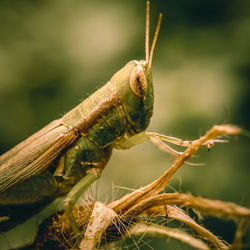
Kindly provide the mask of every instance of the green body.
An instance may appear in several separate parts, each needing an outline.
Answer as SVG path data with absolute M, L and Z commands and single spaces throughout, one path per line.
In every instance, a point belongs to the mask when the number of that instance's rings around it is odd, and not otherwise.
M 77 134 L 76 139 L 67 147 L 63 148 L 58 156 L 53 159 L 47 167 L 36 174 L 28 176 L 24 178 L 0 193 L 0 206 L 27 204 L 39 202 L 48 199 L 66 195 L 79 181 L 90 173 L 94 168 L 97 172 L 97 178 L 105 166 L 111 155 L 112 150 L 117 141 L 134 135 L 145 130 L 148 126 L 153 109 L 153 88 L 151 76 L 151 72 L 147 70 L 147 63 L 144 61 L 131 61 L 113 76 L 110 81 L 61 118 L 60 123 L 73 133 Z M 139 84 L 144 84 L 142 88 Z M 1 165 L 0 167 L 0 177 L 1 175 Z
M 44 219 L 57 212 L 64 210 L 68 217 L 71 228 L 79 245 L 81 240 L 79 230 L 72 212 L 73 207 L 85 191 L 101 174 L 111 155 L 113 148 L 122 149 L 127 149 L 150 138 L 144 132 L 149 124 L 153 111 L 153 102 L 154 98 L 151 71 L 153 53 L 161 22 L 161 14 L 159 17 L 152 46 L 149 55 L 149 1 L 147 3 L 145 52 L 146 56 L 145 60 L 138 61 L 134 60 L 129 62 L 120 70 L 102 87 L 77 106 L 67 113 L 61 118 L 52 122 L 39 131 L 4 154 L 0 156 L 0 232 L 0 246 L 6 245 L 5 250 L 23 246 L 34 241 L 37 229 Z M 19 244 L 12 243 L 12 239 L 21 237 Z M 31 238 L 30 232 L 34 232 Z M 24 210 L 27 216 L 23 215 Z M 14 208 L 14 213 L 10 212 Z

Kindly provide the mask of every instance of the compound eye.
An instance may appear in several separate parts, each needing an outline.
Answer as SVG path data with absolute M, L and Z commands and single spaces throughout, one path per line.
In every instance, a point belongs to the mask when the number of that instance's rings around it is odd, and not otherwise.
M 147 91 L 147 79 L 146 77 L 143 69 L 142 66 L 138 65 L 135 67 L 134 67 L 131 73 L 130 78 L 130 86 L 134 94 L 138 96 L 139 97 L 143 97 L 146 95 Z

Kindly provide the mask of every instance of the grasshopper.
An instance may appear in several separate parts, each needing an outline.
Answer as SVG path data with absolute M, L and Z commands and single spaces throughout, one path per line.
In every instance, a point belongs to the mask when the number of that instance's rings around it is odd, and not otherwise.
M 145 51 L 145 60 L 132 60 L 111 77 L 106 84 L 61 118 L 50 123 L 39 131 L 4 154 L 0 156 L 0 211 L 3 207 L 36 204 L 45 201 L 51 201 L 58 197 L 63 197 L 63 207 L 68 216 L 73 232 L 78 235 L 78 229 L 72 213 L 72 208 L 88 187 L 99 178 L 111 155 L 113 149 L 127 149 L 150 139 L 160 147 L 158 139 L 187 147 L 192 142 L 184 141 L 155 133 L 151 133 L 146 131 L 153 113 L 153 106 L 154 96 L 151 70 L 153 54 L 161 23 L 162 15 L 160 13 L 151 48 L 149 50 L 149 1 L 147 3 Z M 8 214 L 3 219 L 8 221 Z

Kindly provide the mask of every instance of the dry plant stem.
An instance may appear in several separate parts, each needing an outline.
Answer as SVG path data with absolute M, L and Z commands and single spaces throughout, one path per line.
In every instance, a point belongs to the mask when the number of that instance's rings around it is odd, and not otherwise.
M 228 125 L 223 125 L 219 126 L 215 126 L 211 129 L 201 138 L 192 142 L 188 148 L 178 158 L 175 162 L 160 178 L 148 185 L 125 196 L 119 200 L 107 205 L 96 202 L 88 223 L 86 231 L 80 247 L 83 249 L 91 250 L 98 246 L 101 240 L 102 235 L 110 224 L 115 224 L 115 220 L 121 221 L 121 218 L 126 221 L 130 221 L 131 219 L 142 215 L 146 215 L 150 217 L 155 216 L 165 216 L 167 211 L 168 217 L 179 221 L 185 224 L 193 230 L 202 239 L 206 240 L 208 244 L 217 249 L 229 249 L 229 246 L 205 228 L 198 224 L 181 209 L 171 205 L 182 206 L 194 209 L 202 213 L 218 217 L 226 217 L 232 219 L 248 219 L 250 216 L 250 210 L 246 208 L 237 205 L 230 202 L 224 202 L 217 200 L 211 200 L 186 194 L 174 193 L 164 194 L 158 194 L 168 183 L 181 165 L 198 150 L 201 146 L 214 140 L 213 139 L 224 134 L 237 134 L 241 132 L 238 128 Z M 148 235 L 159 237 L 160 236 L 168 237 L 177 239 L 199 249 L 209 249 L 207 245 L 199 239 L 182 231 L 154 224 L 145 223 L 139 220 L 125 229 L 125 233 L 123 237 L 128 237 Z M 239 225 L 236 235 L 233 249 L 240 249 L 243 232 L 246 221 L 244 220 Z M 86 217 L 83 222 L 77 225 L 87 225 Z
M 214 200 L 197 197 L 188 194 L 174 193 L 164 193 L 149 198 L 138 203 L 130 209 L 123 215 L 130 216 L 136 216 L 142 212 L 148 209 L 159 206 L 167 205 L 171 205 L 184 206 L 190 208 L 195 209 L 204 214 L 211 215 L 217 217 L 224 217 L 232 219 L 250 218 L 250 209 L 248 209 L 230 202 L 225 202 L 218 200 Z
M 202 238 L 206 240 L 213 246 L 218 249 L 226 249 L 229 247 L 228 246 L 212 233 L 208 230 L 200 225 L 199 225 L 191 218 L 187 215 L 179 208 L 168 206 L 168 216 L 172 218 L 180 221 L 187 225 L 192 229 Z
M 218 249 L 226 249 L 229 247 L 217 237 L 208 230 L 195 222 L 192 218 L 191 218 L 181 209 L 177 207 L 169 206 L 168 204 L 167 208 L 167 212 L 168 218 L 171 218 L 179 221 L 187 225 L 188 226 L 194 231 L 203 239 L 207 241 L 213 246 Z M 142 214 L 150 217 L 155 216 L 165 216 L 166 212 L 163 206 L 159 207 L 155 207 L 148 209 L 143 212 L 144 213 Z
M 80 249 L 85 250 L 90 250 L 95 249 L 95 248 L 98 244 L 104 231 L 105 231 L 108 226 L 117 215 L 112 209 L 107 208 L 107 206 L 100 202 L 95 202 L 93 210 L 89 220 L 88 225 L 83 238 L 80 244 Z
M 231 249 L 235 250 L 239 250 L 242 249 L 242 240 L 244 233 L 244 231 L 247 225 L 248 220 L 244 218 L 245 219 L 242 219 L 238 225 L 235 235 L 234 241 L 233 241 Z
M 142 222 L 138 222 L 128 230 L 127 234 L 125 234 L 125 238 L 126 237 L 145 236 L 158 237 L 160 236 L 170 238 L 176 239 L 180 241 L 188 244 L 196 249 L 207 250 L 209 250 L 209 248 L 205 243 L 200 240 L 193 237 L 189 234 L 180 230 L 153 224 L 149 223 Z
M 228 125 L 215 125 L 203 136 L 197 140 L 193 141 L 193 142 L 174 163 L 163 175 L 156 180 L 150 184 L 144 187 L 124 196 L 124 197 L 117 201 L 115 201 L 107 206 L 112 209 L 117 213 L 122 213 L 123 210 L 127 210 L 133 206 L 141 201 L 150 197 L 158 193 L 164 189 L 164 188 L 169 182 L 178 169 L 184 164 L 186 160 L 192 156 L 200 147 L 208 141 L 213 139 L 219 136 L 226 134 L 236 135 L 240 133 L 240 129 L 234 126 Z

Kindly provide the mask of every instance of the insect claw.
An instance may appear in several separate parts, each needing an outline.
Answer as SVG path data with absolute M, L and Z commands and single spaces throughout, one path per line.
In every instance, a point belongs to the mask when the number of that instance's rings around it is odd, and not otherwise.
M 204 145 L 208 148 L 208 151 L 210 151 L 212 147 L 213 147 L 215 143 L 225 143 L 230 142 L 228 140 L 218 139 L 213 139 L 215 140 L 211 140 L 207 141 Z

